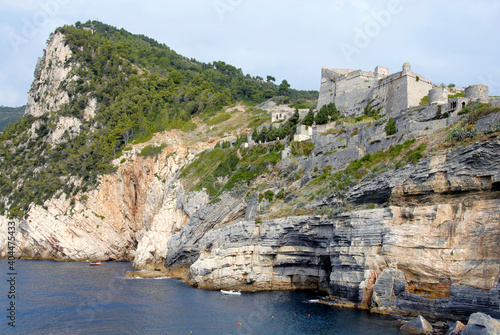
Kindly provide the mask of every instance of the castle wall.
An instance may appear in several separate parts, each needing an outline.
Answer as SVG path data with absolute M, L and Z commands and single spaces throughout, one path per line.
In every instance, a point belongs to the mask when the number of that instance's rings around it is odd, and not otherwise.
M 403 71 L 390 75 L 388 68 L 377 66 L 374 72 L 343 70 L 323 68 L 320 94 L 318 100 L 318 109 L 329 103 L 334 102 L 340 112 L 347 116 L 358 116 L 363 114 L 368 103 L 385 114 L 396 115 L 407 108 L 419 105 L 423 97 L 427 95 L 432 88 L 432 84 L 430 80 L 412 71 L 410 63 L 404 63 Z M 475 88 L 470 91 L 471 95 L 484 97 L 484 90 Z
M 458 97 L 456 98 L 450 99 L 447 103 L 440 105 L 441 107 L 441 112 L 442 114 L 446 113 L 450 114 L 453 112 L 459 112 L 463 109 L 464 109 L 466 105 L 470 102 L 470 98 Z
M 302 124 L 297 127 L 296 133 L 294 136 L 294 141 L 298 141 L 297 142 L 308 140 L 312 138 L 312 127 L 310 127 Z
M 334 102 L 336 87 L 336 83 L 342 74 L 337 71 L 332 69 L 328 69 L 326 66 L 322 68 L 320 93 L 318 99 L 318 104 L 317 108 L 318 110 L 324 105 Z
M 334 97 L 334 101 L 338 110 L 342 111 L 347 115 L 360 115 L 364 112 L 363 109 L 366 104 L 366 101 L 369 97 L 374 85 L 374 74 L 370 72 L 355 71 L 339 78 L 342 79 L 336 82 L 336 89 Z
M 431 81 L 424 77 L 415 73 L 410 71 L 407 75 L 407 87 L 408 91 L 407 92 L 408 99 L 406 108 L 416 106 L 420 104 L 421 99 L 425 96 L 429 94 L 429 90 L 433 89 Z
M 402 92 L 402 85 L 400 73 L 396 73 L 380 80 L 378 80 L 377 85 L 372 94 L 371 100 L 379 102 L 383 108 L 382 113 L 399 108 L 400 100 L 404 98 L 397 95 Z M 397 96 L 397 98 L 393 98 Z
M 347 116 L 358 116 L 364 114 L 364 109 L 368 103 L 375 108 L 382 108 L 382 113 L 396 114 L 409 107 L 418 106 L 422 98 L 427 95 L 432 87 L 432 83 L 426 78 L 411 71 L 411 67 L 409 63 L 405 63 L 403 67 L 403 71 L 390 75 L 388 68 L 377 66 L 374 72 L 329 69 L 325 67 L 322 70 L 322 80 L 318 104 L 318 110 L 324 105 L 333 102 L 336 104 L 337 109 Z

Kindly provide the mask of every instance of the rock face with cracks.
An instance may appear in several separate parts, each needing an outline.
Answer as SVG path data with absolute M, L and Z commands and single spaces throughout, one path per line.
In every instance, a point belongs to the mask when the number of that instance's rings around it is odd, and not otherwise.
M 232 288 L 246 290 L 301 289 L 318 289 L 324 291 L 332 301 L 341 306 L 350 306 L 385 314 L 422 315 L 431 319 L 440 318 L 466 320 L 471 313 L 481 311 L 499 318 L 500 238 L 499 181 L 500 144 L 497 138 L 482 144 L 477 144 L 427 158 L 418 163 L 361 183 L 348 194 L 349 201 L 362 203 L 380 188 L 389 195 L 392 205 L 382 208 L 347 212 L 333 217 L 319 216 L 286 217 L 262 222 L 245 221 L 246 202 L 229 197 L 218 204 L 203 205 L 191 215 L 185 226 L 169 240 L 165 267 L 174 275 L 183 276 L 191 285 L 208 289 Z
M 141 157 L 138 153 L 142 150 L 140 146 L 126 152 L 126 162 L 119 164 L 117 173 L 103 176 L 100 181 L 99 187 L 82 196 L 73 204 L 63 196 L 46 201 L 44 206 L 33 206 L 25 220 L 16 220 L 16 257 L 73 261 L 100 260 L 135 260 L 135 267 L 147 269 L 162 269 L 166 253 L 166 241 L 179 230 L 186 220 L 186 215 L 176 207 L 177 194 L 181 186 L 176 174 L 189 157 L 188 148 L 184 146 L 175 133 L 168 133 L 160 141 L 169 145 L 158 155 L 153 157 Z M 0 235 L 0 257 L 7 257 L 7 236 Z M 7 232 L 8 219 L 2 215 L 0 219 L 0 228 Z
M 428 319 L 455 319 L 465 321 L 471 313 L 481 312 L 500 319 L 500 140 L 493 136 L 483 142 L 434 153 L 416 163 L 366 178 L 346 191 L 343 198 L 327 199 L 306 204 L 309 208 L 346 206 L 345 211 L 335 211 L 328 215 L 282 216 L 276 219 L 265 218 L 255 219 L 261 205 L 249 192 L 238 189 L 220 194 L 212 200 L 205 191 L 185 191 L 180 174 L 181 168 L 189 163 L 196 153 L 215 146 L 215 139 L 188 147 L 176 131 L 158 134 L 148 143 L 132 146 L 113 162 L 118 172 L 102 176 L 95 190 L 79 194 L 72 200 L 61 193 L 39 206 L 31 207 L 25 220 L 14 220 L 16 231 L 16 257 L 74 261 L 97 260 L 134 260 L 134 268 L 150 270 L 156 275 L 168 274 L 182 277 L 192 285 L 206 289 L 279 290 L 312 289 L 322 291 L 333 304 L 363 309 L 384 314 L 421 315 Z M 316 148 L 310 156 L 296 159 L 302 170 L 343 169 L 352 161 L 367 153 L 373 154 L 408 139 L 430 134 L 459 120 L 457 113 L 446 119 L 436 119 L 436 105 L 395 116 L 401 135 L 386 136 L 383 123 L 348 126 L 344 129 L 312 137 Z M 29 96 L 26 113 L 35 117 L 48 116 L 69 101 L 68 93 L 62 87 L 75 84 L 78 79 L 66 64 L 72 55 L 61 34 L 55 34 L 49 43 L 44 57 L 40 60 Z M 74 117 L 60 116 L 54 122 L 54 130 L 45 142 L 55 144 L 71 141 L 80 131 L 82 121 Z M 500 113 L 492 113 L 476 122 L 479 131 L 498 124 Z M 98 109 L 97 101 L 90 97 L 83 111 L 83 119 L 92 120 Z M 157 156 L 145 157 L 139 153 L 148 145 L 167 145 Z M 8 236 L 3 233 L 0 237 L 0 257 L 8 257 Z M 482 331 L 486 321 L 478 316 L 470 322 L 470 331 Z M 269 185 L 281 182 L 277 173 L 263 178 Z M 0 215 L 0 231 L 8 232 L 9 220 Z M 309 179 L 296 179 L 291 187 L 307 186 Z M 32 137 L 40 123 L 36 120 L 31 127 Z

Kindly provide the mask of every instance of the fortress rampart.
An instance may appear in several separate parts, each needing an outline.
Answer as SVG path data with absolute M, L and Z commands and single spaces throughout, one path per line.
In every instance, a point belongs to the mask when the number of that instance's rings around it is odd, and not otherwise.
M 324 105 L 332 102 L 336 104 L 337 108 L 346 115 L 361 115 L 367 105 L 381 109 L 384 113 L 397 112 L 410 107 L 417 106 L 422 98 L 427 95 L 432 86 L 432 82 L 423 76 L 411 71 L 411 67 L 409 63 L 405 63 L 401 72 L 389 74 L 389 69 L 385 67 L 377 66 L 374 72 L 369 72 L 360 70 L 342 69 L 330 69 L 323 66 L 322 73 L 320 93 L 318 101 L 318 110 Z

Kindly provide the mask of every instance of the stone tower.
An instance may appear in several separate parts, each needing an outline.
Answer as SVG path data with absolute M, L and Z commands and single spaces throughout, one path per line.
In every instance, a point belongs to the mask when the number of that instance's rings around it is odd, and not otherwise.
M 406 62 L 403 64 L 402 71 L 403 69 L 403 74 L 408 73 L 411 71 L 411 67 L 410 63 Z
M 470 101 L 488 102 L 489 98 L 489 91 L 488 86 L 482 85 L 471 85 L 465 89 L 465 97 L 470 99 Z
M 445 88 L 439 87 L 435 88 L 434 88 L 429 91 L 429 103 L 432 104 L 434 103 L 439 104 L 443 104 L 448 103 L 448 92 Z

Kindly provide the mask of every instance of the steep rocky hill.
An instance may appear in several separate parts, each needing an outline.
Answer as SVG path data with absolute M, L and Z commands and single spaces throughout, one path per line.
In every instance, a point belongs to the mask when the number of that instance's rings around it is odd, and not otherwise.
M 433 318 L 464 319 L 478 310 L 499 318 L 500 262 L 500 102 L 495 98 L 486 103 L 471 103 L 464 109 L 442 117 L 434 104 L 383 115 L 368 108 L 361 117 L 345 117 L 333 108 L 326 113 L 327 123 L 307 128 L 308 117 L 297 113 L 285 121 L 270 123 L 271 116 L 262 109 L 274 104 L 256 105 L 272 94 L 284 94 L 277 85 L 241 75 L 240 71 L 224 63 L 206 65 L 181 57 L 151 40 L 96 23 L 60 28 L 52 37 L 38 65 L 25 117 L 2 136 L 0 159 L 5 168 L 1 174 L 0 228 L 6 233 L 9 220 L 16 222 L 17 257 L 80 261 L 93 260 L 133 260 L 137 269 L 159 270 L 183 278 L 194 286 L 207 289 L 236 288 L 244 290 L 295 289 L 321 290 L 330 303 L 390 314 L 423 315 Z M 7 235 L 2 234 L 0 256 L 7 257 Z M 308 93 L 290 92 L 282 100 L 307 97 Z

